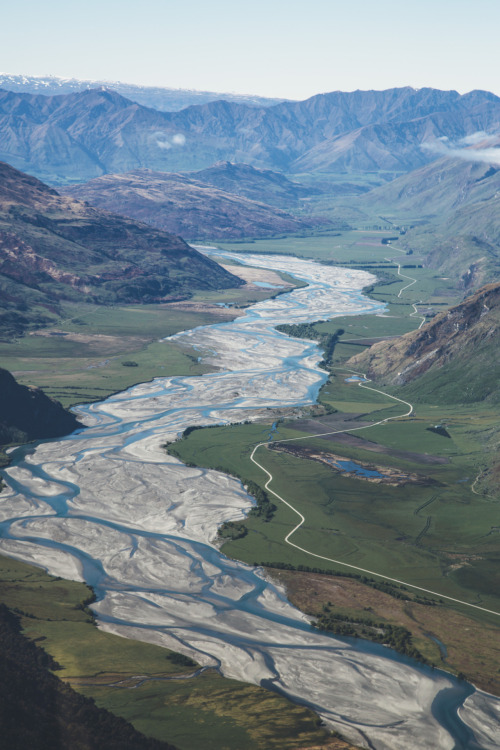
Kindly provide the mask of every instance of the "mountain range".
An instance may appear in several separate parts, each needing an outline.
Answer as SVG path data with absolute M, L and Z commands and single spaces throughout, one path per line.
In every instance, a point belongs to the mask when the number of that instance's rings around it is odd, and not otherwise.
M 231 93 L 212 92 L 151 86 L 143 86 L 116 81 L 105 81 L 83 80 L 53 76 L 30 76 L 0 73 L 0 88 L 21 93 L 53 95 L 66 94 L 99 88 L 112 89 L 123 96 L 144 106 L 156 109 L 160 111 L 177 111 L 196 104 L 203 104 L 211 101 L 224 100 L 260 107 L 270 106 L 285 100 L 252 95 L 243 95 Z
M 189 297 L 195 289 L 216 289 L 240 286 L 243 282 L 189 246 L 179 237 L 154 229 L 149 226 L 93 208 L 70 197 L 62 196 L 33 177 L 24 174 L 5 164 L 0 163 L 0 338 L 6 338 L 45 323 L 60 312 L 62 301 L 87 302 L 100 304 L 156 302 Z
M 313 192 L 271 171 L 262 171 L 246 165 L 237 165 L 224 162 L 204 171 L 187 175 L 141 170 L 96 178 L 85 184 L 63 188 L 62 192 L 95 206 L 139 220 L 158 228 L 191 239 L 256 238 L 303 231 L 329 222 L 318 218 L 299 218 L 262 202 L 259 197 L 268 197 L 276 203 L 298 204 L 299 196 Z M 244 193 L 257 196 L 257 200 L 244 197 Z M 220 189 L 215 183 L 227 185 L 227 190 Z M 238 190 L 238 195 L 230 190 Z
M 500 132 L 500 99 L 491 93 L 477 90 L 461 96 L 458 92 L 407 88 L 380 91 L 334 92 L 315 96 L 301 102 L 282 102 L 265 108 L 227 101 L 213 101 L 174 112 L 160 112 L 132 101 L 111 90 L 92 89 L 55 97 L 0 90 L 0 158 L 55 185 L 88 180 L 109 173 L 129 172 L 140 167 L 169 172 L 202 170 L 219 161 L 243 162 L 262 168 L 297 173 L 305 171 L 332 172 L 384 170 L 402 172 L 419 167 L 437 158 L 437 154 L 423 145 L 438 144 L 443 137 L 458 140 L 482 131 L 492 134 Z

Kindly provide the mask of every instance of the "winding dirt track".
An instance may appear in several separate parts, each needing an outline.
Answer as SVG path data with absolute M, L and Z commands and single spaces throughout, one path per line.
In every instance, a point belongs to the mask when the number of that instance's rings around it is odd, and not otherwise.
M 298 550 L 312 557 L 337 564 L 359 572 L 372 575 L 394 583 L 401 584 L 410 588 L 444 599 L 500 617 L 500 612 L 496 611 L 412 584 L 408 582 L 393 578 L 379 572 L 366 569 L 335 559 L 324 556 L 302 547 L 289 540 L 302 526 L 306 520 L 302 513 L 290 503 L 269 487 L 274 477 L 264 466 L 255 459 L 255 455 L 258 449 L 268 445 L 270 441 L 265 441 L 256 445 L 250 457 L 251 461 L 268 476 L 265 486 L 266 490 L 292 510 L 300 519 L 299 523 L 288 533 L 283 541 Z M 411 403 L 380 390 L 370 387 L 359 382 L 359 387 L 379 393 L 408 407 L 408 411 L 399 415 L 385 418 L 372 424 L 359 427 L 276 441 L 281 443 L 297 441 L 337 434 L 353 432 L 368 429 L 395 420 L 408 417 L 412 414 L 414 408 Z M 401 265 L 395 261 L 398 267 L 398 275 L 411 280 L 411 283 L 399 290 L 398 297 L 409 287 L 416 283 L 416 279 L 400 273 Z M 372 382 L 362 373 L 350 370 L 344 372 L 361 376 L 367 382 Z M 410 315 L 412 316 L 418 312 L 414 304 L 415 312 Z M 419 330 L 424 323 L 426 318 L 423 318 Z
M 335 563 L 359 572 L 372 575 L 394 583 L 401 584 L 413 589 L 423 592 L 469 607 L 483 611 L 500 617 L 500 613 L 468 602 L 397 579 L 388 576 L 379 572 L 362 568 L 342 561 L 317 554 L 294 543 L 290 539 L 306 521 L 305 517 L 290 503 L 269 487 L 273 479 L 273 475 L 261 464 L 255 458 L 255 454 L 259 448 L 268 445 L 270 441 L 265 441 L 255 446 L 250 457 L 251 461 L 263 471 L 268 477 L 264 488 L 299 516 L 300 521 L 287 535 L 284 540 L 289 545 L 315 558 Z M 358 383 L 359 387 L 379 393 L 408 406 L 408 411 L 403 414 L 386 418 L 369 425 L 361 427 L 339 430 L 276 441 L 281 443 L 311 439 L 312 438 L 351 432 L 368 429 L 398 419 L 410 416 L 413 411 L 413 405 L 410 403 L 377 389 Z M 363 377 L 367 382 L 371 382 L 364 374 L 353 371 L 346 371 Z

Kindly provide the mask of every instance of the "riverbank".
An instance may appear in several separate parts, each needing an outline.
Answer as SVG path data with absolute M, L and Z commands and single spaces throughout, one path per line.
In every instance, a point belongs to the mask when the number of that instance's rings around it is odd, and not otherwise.
M 304 749 L 314 746 L 328 747 L 328 733 L 317 725 L 317 718 L 312 712 L 262 688 L 224 679 L 214 670 L 192 677 L 196 663 L 168 649 L 108 634 L 97 628 L 89 607 L 95 597 L 86 585 L 49 576 L 40 569 L 10 558 L 0 557 L 0 598 L 19 618 L 25 635 L 43 647 L 58 665 L 54 674 L 80 692 L 94 699 L 99 707 L 104 707 L 131 722 L 147 736 L 171 743 L 184 750 L 195 750 L 202 745 L 209 750 L 217 750 L 223 745 L 244 750 L 275 748 Z M 338 745 L 347 750 L 349 745 Z

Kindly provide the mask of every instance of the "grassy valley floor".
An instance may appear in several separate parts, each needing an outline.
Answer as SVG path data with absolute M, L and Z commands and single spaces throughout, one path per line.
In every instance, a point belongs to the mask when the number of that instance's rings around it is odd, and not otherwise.
M 374 340 L 416 329 L 424 314 L 431 315 L 456 301 L 456 290 L 424 268 L 399 269 L 418 281 L 405 291 L 408 280 L 397 274 L 397 261 L 418 266 L 418 260 L 380 243 L 392 232 L 363 231 L 224 246 L 239 252 L 290 252 L 370 270 L 380 278 L 370 293 L 388 305 L 383 315 L 342 317 L 314 325 L 311 335 L 343 332 L 332 352 L 329 380 L 322 390 L 319 405 L 278 424 L 272 442 L 299 437 L 294 452 L 259 449 L 256 457 L 275 476 L 271 487 L 305 515 L 306 522 L 291 541 L 322 556 L 381 573 L 382 577 L 346 577 L 354 569 L 316 558 L 283 542 L 299 517 L 268 493 L 269 503 L 277 505 L 274 513 L 252 513 L 246 520 L 224 530 L 223 551 L 231 557 L 269 567 L 269 573 L 285 586 L 292 602 L 324 624 L 351 627 L 356 635 L 368 637 L 391 626 L 405 628 L 423 659 L 456 674 L 493 693 L 500 694 L 500 653 L 498 647 L 498 617 L 407 588 L 379 586 L 385 575 L 500 612 L 500 597 L 494 594 L 494 578 L 498 570 L 498 526 L 496 504 L 474 483 L 486 462 L 499 416 L 494 409 L 419 402 L 413 416 L 368 429 L 357 429 L 408 410 L 388 397 L 347 382 L 342 362 Z M 97 702 L 129 720 L 143 732 L 175 744 L 182 750 L 234 748 L 348 748 L 318 728 L 314 714 L 260 688 L 225 680 L 213 671 L 172 681 L 167 678 L 186 671 L 166 650 L 100 633 L 91 623 L 84 603 L 90 592 L 83 585 L 57 581 L 20 563 L 0 558 L 2 597 L 8 606 L 22 610 L 22 624 L 30 637 L 43 639 L 42 644 L 64 668 L 58 674 Z M 233 309 L 269 295 L 269 290 L 245 287 L 194 301 L 210 307 L 68 308 L 68 317 L 58 327 L 27 337 L 14 345 L 0 344 L 3 364 L 16 372 L 19 382 L 40 385 L 67 406 L 97 399 L 158 375 L 197 374 L 207 371 L 196 352 L 185 351 L 173 343 L 158 343 L 159 338 L 197 325 L 220 321 L 238 313 Z M 265 422 L 195 430 L 169 448 L 185 462 L 222 470 L 264 488 L 265 474 L 249 460 L 255 444 L 268 441 L 273 419 Z M 389 477 L 387 481 L 370 481 L 338 467 L 338 459 L 356 462 L 361 469 Z M 131 691 L 109 685 L 110 681 L 128 681 L 140 673 L 149 679 Z M 317 438 L 310 435 L 347 429 L 355 432 Z M 431 429 L 445 422 L 449 438 Z M 234 307 L 216 309 L 219 301 Z
M 477 482 L 493 458 L 500 414 L 494 406 L 439 404 L 420 395 L 412 415 L 365 429 L 370 424 L 405 413 L 409 408 L 381 393 L 347 382 L 349 374 L 342 362 L 374 341 L 416 329 L 423 320 L 457 301 L 457 292 L 425 268 L 397 269 L 397 262 L 415 262 L 392 248 L 359 245 L 351 233 L 345 233 L 336 250 L 340 261 L 352 254 L 362 267 L 388 256 L 395 258 L 390 269 L 388 263 L 370 294 L 388 305 L 383 315 L 341 317 L 312 325 L 305 337 L 318 339 L 341 331 L 329 362 L 330 377 L 320 393 L 319 404 L 293 420 L 281 421 L 272 435 L 275 451 L 262 446 L 254 458 L 274 475 L 270 487 L 307 519 L 290 541 L 302 549 L 285 544 L 285 538 L 299 521 L 299 516 L 268 492 L 268 501 L 277 505 L 273 516 L 256 510 L 244 521 L 222 530 L 224 553 L 252 564 L 325 570 L 328 576 L 290 570 L 277 572 L 295 604 L 313 615 L 326 614 L 334 631 L 343 621 L 356 636 L 371 637 L 370 628 L 359 621 L 378 620 L 408 629 L 413 644 L 425 661 L 465 677 L 488 691 L 500 694 L 500 652 L 498 641 L 500 617 L 441 597 L 449 597 L 500 613 L 498 569 L 498 516 L 496 500 Z M 267 422 L 196 430 L 168 449 L 187 463 L 219 469 L 264 488 L 267 476 L 249 459 L 255 446 L 270 439 L 272 415 Z M 331 255 L 335 236 L 313 242 L 296 237 L 288 246 L 299 255 Z M 285 252 L 286 240 L 230 246 L 236 251 Z M 408 588 L 382 591 L 372 586 L 385 576 L 409 583 Z M 361 580 L 331 577 L 334 572 L 372 578 L 370 585 Z M 338 459 L 358 464 L 339 471 Z M 411 589 L 411 585 L 436 592 L 438 597 Z M 385 476 L 368 479 L 359 475 L 371 471 Z M 367 577 L 355 567 L 381 574 Z M 317 437 L 328 431 L 342 434 Z M 435 427 L 446 424 L 445 433 Z
M 340 408 L 344 395 L 347 411 L 281 424 L 273 435 L 275 447 L 280 448 L 279 440 L 303 437 L 299 442 L 283 443 L 280 450 L 259 449 L 255 458 L 274 476 L 270 488 L 288 501 L 307 521 L 290 539 L 307 553 L 285 543 L 285 538 L 299 521 L 299 516 L 268 492 L 269 501 L 277 506 L 272 518 L 257 512 L 236 525 L 236 534 L 225 528 L 223 552 L 251 564 L 313 568 L 368 577 L 379 583 L 386 576 L 408 583 L 407 589 L 389 588 L 399 606 L 387 608 L 388 595 L 359 584 L 357 603 L 335 605 L 335 596 L 328 594 L 338 615 L 355 608 L 362 618 L 377 616 L 411 630 L 416 647 L 429 662 L 463 675 L 492 692 L 500 693 L 500 650 L 498 644 L 499 616 L 440 598 L 450 597 L 499 612 L 498 581 L 498 517 L 496 503 L 486 496 L 476 495 L 471 489 L 483 451 L 481 436 L 485 425 L 493 426 L 500 416 L 490 412 L 457 414 L 455 410 L 420 406 L 416 417 L 357 432 L 314 438 L 306 437 L 313 426 L 318 432 L 355 428 L 399 411 L 381 403 L 377 393 L 374 404 L 355 397 L 360 390 L 356 385 L 340 386 L 339 394 L 330 380 L 330 404 Z M 249 460 L 255 445 L 268 439 L 272 424 L 258 423 L 196 430 L 169 449 L 186 462 L 232 473 L 263 488 L 267 477 Z M 355 463 L 359 469 L 386 477 L 387 484 L 380 479 L 355 478 L 351 465 L 342 471 L 328 464 L 339 459 Z M 428 429 L 446 417 L 450 439 Z M 314 612 L 326 602 L 320 597 L 307 603 L 304 611 Z M 437 597 L 412 589 L 411 585 L 437 592 Z M 285 583 L 294 593 L 293 572 Z M 368 575 L 362 570 L 375 571 L 379 576 Z M 329 563 L 318 555 L 338 561 Z M 281 450 L 293 445 L 293 452 Z

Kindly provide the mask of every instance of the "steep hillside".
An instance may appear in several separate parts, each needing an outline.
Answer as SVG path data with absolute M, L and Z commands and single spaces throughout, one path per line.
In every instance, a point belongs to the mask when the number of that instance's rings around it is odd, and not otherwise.
M 41 648 L 22 634 L 18 616 L 13 613 L 2 603 L 0 607 L 0 723 L 2 727 L 2 746 L 11 750 L 22 750 L 29 747 L 33 750 L 96 750 L 104 747 L 108 750 L 176 750 L 173 745 L 143 736 L 123 719 L 97 707 L 94 701 L 76 692 L 50 671 L 59 668 L 53 659 Z
M 500 282 L 486 286 L 455 307 L 438 315 L 420 330 L 409 333 L 397 339 L 378 343 L 366 351 L 350 359 L 347 364 L 354 369 L 362 371 L 377 382 L 398 387 L 409 397 L 424 398 L 431 403 L 471 403 L 487 400 L 500 404 L 500 371 L 498 365 L 498 353 L 500 349 Z
M 457 287 L 466 291 L 479 288 L 483 284 L 500 278 L 500 170 L 498 152 L 499 137 L 486 137 L 482 134 L 477 134 L 478 141 L 472 147 L 462 143 L 442 145 L 441 150 L 451 154 L 372 190 L 357 199 L 356 206 L 368 215 L 378 214 L 400 226 L 405 225 L 410 228 L 400 240 L 399 247 L 418 255 L 428 267 L 435 269 L 439 275 L 455 279 Z
M 495 194 L 491 198 L 468 204 L 448 215 L 444 215 L 440 221 L 434 221 L 427 225 L 412 229 L 403 239 L 403 246 L 425 256 L 425 263 L 443 276 L 457 279 L 457 285 L 466 291 L 476 289 L 483 284 L 500 278 L 500 194 Z
M 47 396 L 40 389 L 19 385 L 11 374 L 6 370 L 0 368 L 0 391 L 1 395 L 0 404 L 0 448 L 10 443 L 24 443 L 31 440 L 59 437 L 72 432 L 82 426 L 75 417 L 57 402 Z
M 322 142 L 294 161 L 290 168 L 292 172 L 381 171 L 407 172 L 429 162 L 433 156 L 421 146 L 427 142 L 436 140 L 446 133 L 462 127 L 462 122 L 457 123 L 455 114 L 423 117 L 402 122 L 395 122 L 370 124 Z
M 291 233 L 310 228 L 323 222 L 319 220 L 297 218 L 277 208 L 226 191 L 186 175 L 155 172 L 148 170 L 137 170 L 127 173 L 100 177 L 85 184 L 64 188 L 64 193 L 99 207 L 148 223 L 155 227 L 192 239 L 215 239 L 272 236 L 281 233 Z
M 333 92 L 312 97 L 302 102 L 283 102 L 270 107 L 256 107 L 233 102 L 219 101 L 188 107 L 178 112 L 161 112 L 144 107 L 110 90 L 89 90 L 61 96 L 46 96 L 0 91 L 0 158 L 55 184 L 83 181 L 108 173 L 126 172 L 141 167 L 164 171 L 190 171 L 203 169 L 220 160 L 250 163 L 255 166 L 289 171 L 303 169 L 334 171 L 383 169 L 403 171 L 436 159 L 436 154 L 429 150 L 422 151 L 422 145 L 444 137 L 461 138 L 479 131 L 498 132 L 500 128 L 500 99 L 487 92 L 476 91 L 462 96 L 456 92 L 406 88 L 381 91 Z
M 63 299 L 101 304 L 154 302 L 188 297 L 194 289 L 213 289 L 240 286 L 243 282 L 191 248 L 181 239 L 136 222 L 95 209 L 71 198 L 60 196 L 41 182 L 4 164 L 0 164 L 0 338 L 21 334 L 26 328 L 42 325 L 51 314 L 57 313 Z
M 467 204 L 488 200 L 496 195 L 500 190 L 500 166 L 484 161 L 473 161 L 474 155 L 478 153 L 477 149 L 463 149 L 464 158 L 444 157 L 402 176 L 383 186 L 376 188 L 360 200 L 360 205 L 376 210 L 382 211 L 389 216 L 400 218 L 406 216 L 442 220 L 443 214 L 449 214 Z

